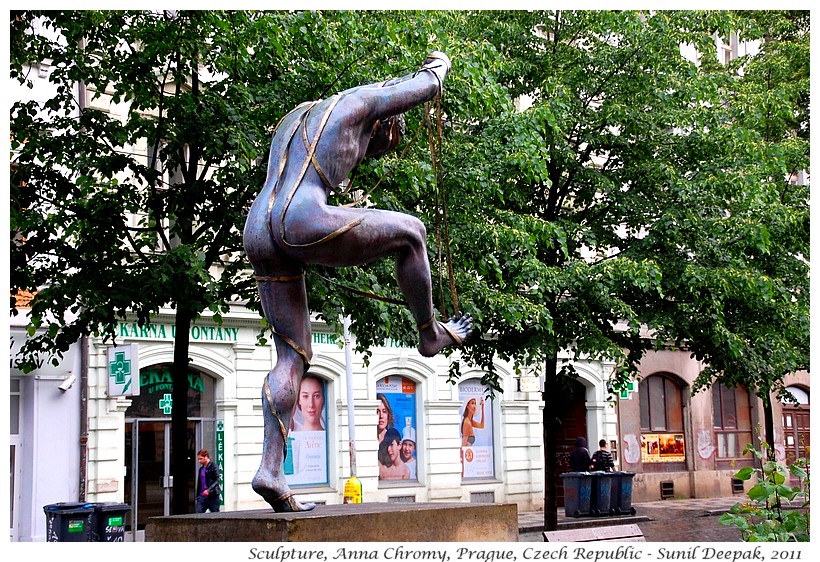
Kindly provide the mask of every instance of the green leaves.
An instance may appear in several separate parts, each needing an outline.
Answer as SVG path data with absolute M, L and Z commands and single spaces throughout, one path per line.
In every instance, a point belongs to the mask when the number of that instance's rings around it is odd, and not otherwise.
M 81 302 L 84 313 L 63 328 L 67 338 L 132 310 L 140 319 L 166 305 L 184 304 L 199 312 L 236 299 L 258 308 L 256 291 L 240 252 L 244 213 L 264 180 L 269 137 L 277 121 L 295 105 L 354 86 L 413 72 L 431 49 L 445 50 L 454 63 L 442 96 L 443 134 L 435 176 L 421 108 L 408 112 L 407 153 L 362 164 L 355 173 L 355 184 L 366 191 L 382 179 L 369 204 L 418 215 L 427 225 L 437 307 L 446 308 L 448 265 L 439 238 L 445 204 L 455 278 L 462 309 L 474 315 L 480 333 L 462 355 L 490 373 L 494 355 L 525 362 L 569 347 L 581 356 L 614 358 L 628 377 L 651 342 L 638 336 L 641 325 L 653 329 L 660 341 L 677 342 L 708 363 L 698 388 L 718 378 L 764 393 L 775 389 L 784 374 L 808 364 L 809 188 L 793 181 L 809 164 L 809 41 L 806 15 L 802 12 L 578 11 L 330 11 L 202 12 L 16 12 L 11 25 L 11 77 L 28 86 L 30 61 L 49 59 L 53 95 L 45 101 L 17 101 L 10 112 L 13 156 L 10 226 L 27 241 L 11 246 L 12 289 L 50 288 L 33 307 L 33 326 Z M 336 282 L 397 297 L 393 264 L 388 261 L 308 277 L 312 310 L 335 326 L 341 310 L 354 313 L 353 329 L 363 350 L 389 338 L 415 347 L 415 324 L 405 309 L 351 295 Z M 723 67 L 713 58 L 715 33 L 726 39 L 732 29 L 749 41 L 767 37 L 760 50 Z M 73 85 L 81 79 L 90 87 L 90 101 L 78 120 Z M 29 33 L 36 19 L 64 38 Z M 44 347 L 66 347 L 68 339 L 45 334 Z M 681 44 L 702 54 L 697 63 L 681 56 Z
M 738 479 L 748 482 L 755 475 L 758 481 L 746 492 L 750 501 L 745 504 L 736 504 L 729 513 L 722 515 L 719 520 L 721 524 L 737 526 L 740 531 L 742 540 L 750 542 L 803 542 L 809 540 L 809 463 L 807 458 L 799 458 L 788 468 L 771 459 L 771 450 L 764 442 L 762 452 L 750 444 L 745 448 L 744 453 L 751 453 L 758 459 L 769 458 L 761 463 L 758 468 L 744 467 L 733 476 Z M 799 479 L 800 486 L 790 485 L 789 473 Z
M 51 60 L 45 70 L 53 87 L 53 96 L 41 102 L 18 102 L 12 110 L 11 133 L 15 140 L 12 218 L 13 235 L 26 241 L 12 247 L 12 289 L 39 290 L 31 309 L 32 327 L 40 326 L 45 318 L 64 318 L 68 308 L 79 313 L 49 324 L 49 331 L 37 332 L 18 359 L 23 370 L 35 369 L 43 357 L 37 351 L 47 349 L 59 355 L 79 336 L 133 312 L 143 322 L 163 306 L 188 307 L 198 313 L 237 294 L 237 270 L 221 261 L 226 254 L 236 259 L 244 210 L 264 176 L 257 163 L 266 148 L 274 118 L 260 119 L 256 107 L 270 98 L 270 79 L 251 72 L 248 45 L 235 39 L 252 30 L 246 14 L 114 12 L 21 12 L 17 20 L 13 73 L 23 84 L 30 75 L 23 67 L 30 61 Z M 75 82 L 81 80 L 90 88 L 86 107 L 78 114 Z M 28 31 L 35 23 L 64 36 L 59 42 Z

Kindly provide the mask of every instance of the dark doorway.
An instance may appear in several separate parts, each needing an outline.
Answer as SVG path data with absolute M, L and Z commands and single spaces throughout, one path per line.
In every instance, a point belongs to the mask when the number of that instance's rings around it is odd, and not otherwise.
M 809 454 L 810 434 L 810 398 L 809 389 L 801 386 L 790 386 L 786 388 L 797 401 L 797 404 L 790 402 L 782 402 L 782 421 L 783 441 L 786 465 L 791 465 L 797 459 L 803 457 L 808 458 Z M 797 479 L 792 474 L 792 480 Z
M 553 476 L 557 483 L 557 500 L 559 508 L 564 506 L 564 495 L 563 480 L 559 474 L 570 471 L 569 458 L 570 454 L 575 448 L 576 438 L 580 436 L 587 439 L 587 431 L 585 397 L 586 391 L 584 385 L 575 379 L 565 379 L 562 388 L 562 396 L 557 402 L 559 410 L 556 414 L 559 421 L 556 437 L 557 455 L 556 472 Z
M 783 427 L 785 450 L 786 464 L 791 465 L 798 457 L 807 457 L 810 440 L 810 414 L 808 405 L 803 405 L 797 406 L 790 404 L 783 406 Z
M 137 509 L 132 509 L 132 514 L 136 513 L 136 526 L 132 530 L 144 530 L 149 517 L 169 515 L 172 495 L 170 422 L 165 420 L 149 420 L 145 419 L 126 423 L 126 459 L 125 502 Z M 187 422 L 188 442 L 187 458 L 191 460 L 191 472 L 196 474 L 195 453 L 197 446 L 197 437 L 198 422 Z M 189 512 L 194 513 L 194 491 L 191 487 L 188 498 Z
M 124 490 L 125 502 L 132 507 L 126 530 L 133 532 L 133 540 L 137 541 L 150 517 L 170 515 L 173 496 L 171 429 L 171 418 L 173 406 L 170 368 L 169 364 L 159 364 L 140 369 L 140 394 L 131 397 L 131 404 L 125 413 L 125 464 L 126 474 Z M 192 368 L 188 376 L 189 383 L 187 400 L 183 406 L 187 409 L 187 430 L 186 457 L 193 484 L 197 473 L 196 451 L 203 447 L 215 451 L 215 382 L 213 378 Z M 188 512 L 193 513 L 195 499 L 194 486 L 190 486 L 187 495 Z

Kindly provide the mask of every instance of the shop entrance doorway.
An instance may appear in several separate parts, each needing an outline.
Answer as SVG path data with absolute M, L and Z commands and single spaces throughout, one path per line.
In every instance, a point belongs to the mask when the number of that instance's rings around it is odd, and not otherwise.
M 158 420 L 144 419 L 126 423 L 126 463 L 125 502 L 132 506 L 132 521 L 136 521 L 136 530 L 143 531 L 149 517 L 170 515 L 173 488 L 171 460 L 172 456 L 171 439 L 171 423 L 166 420 Z M 187 446 L 186 459 L 194 461 L 199 441 L 198 436 L 200 423 L 189 421 L 187 425 Z M 194 492 L 193 487 L 189 492 L 188 502 L 189 512 L 194 512 Z M 191 464 L 191 471 L 196 474 L 195 464 Z
M 156 365 L 140 370 L 140 394 L 132 397 L 132 403 L 126 412 L 125 439 L 125 502 L 132 507 L 126 528 L 130 540 L 139 541 L 144 540 L 144 530 L 149 517 L 170 515 L 173 498 L 171 420 L 172 409 L 177 406 L 172 403 L 170 365 Z M 194 513 L 195 495 L 194 485 L 198 467 L 195 453 L 203 447 L 215 451 L 215 419 L 214 380 L 210 377 L 192 369 L 188 376 L 189 389 L 185 407 L 187 411 L 186 468 L 191 474 L 187 500 L 188 512 Z

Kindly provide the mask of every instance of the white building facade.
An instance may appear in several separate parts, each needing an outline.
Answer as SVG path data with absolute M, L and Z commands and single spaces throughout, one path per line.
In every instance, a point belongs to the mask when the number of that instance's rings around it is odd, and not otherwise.
M 45 505 L 62 502 L 117 502 L 129 505 L 126 540 L 141 540 L 147 517 L 171 514 L 170 370 L 173 352 L 174 317 L 169 310 L 144 329 L 125 321 L 117 325 L 117 348 L 89 337 L 85 362 L 79 342 L 60 365 L 25 374 L 12 370 L 12 412 L 19 420 L 12 435 L 14 497 L 11 536 L 14 541 L 45 541 Z M 362 484 L 364 502 L 476 502 L 515 503 L 520 511 L 543 510 L 544 470 L 542 423 L 543 402 L 537 383 L 529 393 L 517 389 L 524 387 L 509 365 L 498 364 L 504 392 L 490 400 L 480 382 L 482 371 L 462 367 L 462 377 L 456 385 L 447 382 L 448 364 L 458 356 L 423 358 L 416 350 L 388 344 L 374 351 L 367 367 L 360 356 L 352 355 L 352 384 L 356 475 Z M 196 451 L 205 447 L 222 470 L 224 511 L 264 509 L 269 506 L 250 487 L 261 460 L 263 428 L 261 384 L 276 358 L 273 345 L 258 346 L 259 316 L 238 307 L 218 326 L 204 317 L 191 328 L 188 410 L 188 456 L 193 477 L 196 470 Z M 300 499 L 328 505 L 344 502 L 344 484 L 351 475 L 345 351 L 340 339 L 321 324 L 314 324 L 312 373 L 322 382 L 323 406 L 322 431 L 291 431 L 289 482 Z M 380 475 L 377 408 L 385 397 L 394 413 L 393 426 L 404 437 L 415 438 L 411 464 L 416 466 L 409 478 L 394 479 Z M 600 437 L 616 439 L 616 411 L 605 402 L 605 366 L 593 362 L 577 365 L 584 391 L 585 421 L 591 441 Z M 112 356 L 133 344 L 135 352 L 132 384 L 140 383 L 138 395 L 123 396 L 111 394 Z M 461 427 L 467 402 L 485 398 L 484 414 L 474 413 L 476 440 L 463 445 Z M 21 320 L 11 331 L 18 346 L 25 336 Z M 57 387 L 70 376 L 76 380 L 66 391 Z

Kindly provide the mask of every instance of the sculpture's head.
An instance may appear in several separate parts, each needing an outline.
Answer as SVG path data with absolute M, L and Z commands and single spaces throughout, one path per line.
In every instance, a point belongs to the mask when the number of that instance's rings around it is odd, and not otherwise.
M 367 157 L 377 158 L 386 153 L 396 148 L 405 131 L 405 122 L 403 113 L 379 120 L 374 124 L 369 145 L 366 154 Z

